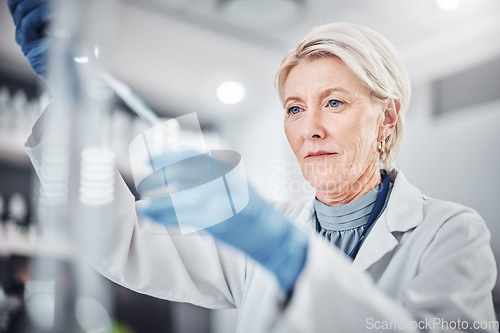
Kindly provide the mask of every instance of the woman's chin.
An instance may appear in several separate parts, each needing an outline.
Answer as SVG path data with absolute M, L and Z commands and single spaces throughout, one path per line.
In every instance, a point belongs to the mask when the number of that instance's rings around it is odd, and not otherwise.
M 306 178 L 311 185 L 313 187 L 318 191 L 325 192 L 329 192 L 339 190 L 339 186 L 343 183 L 341 179 L 339 179 L 338 175 L 337 177 L 333 176 L 318 176 L 316 177 Z

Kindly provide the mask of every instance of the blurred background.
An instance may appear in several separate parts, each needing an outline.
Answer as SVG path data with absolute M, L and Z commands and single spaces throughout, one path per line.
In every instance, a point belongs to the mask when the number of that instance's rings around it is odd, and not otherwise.
M 241 153 L 250 179 L 263 195 L 275 200 L 284 200 L 309 195 L 312 191 L 302 177 L 284 135 L 283 112 L 274 83 L 274 76 L 285 53 L 294 46 L 315 26 L 331 22 L 345 21 L 365 25 L 383 34 L 395 45 L 407 67 L 412 83 L 412 97 L 402 149 L 397 165 L 411 182 L 431 197 L 455 201 L 473 208 L 483 216 L 492 233 L 492 246 L 499 263 L 500 256 L 498 207 L 500 199 L 500 0 L 424 0 L 418 1 L 374 0 L 120 0 L 116 9 L 116 23 L 108 28 L 112 37 L 102 50 L 110 72 L 125 82 L 162 117 L 173 117 L 193 112 L 198 114 L 208 147 L 233 149 Z M 28 226 L 32 215 L 30 201 L 34 176 L 23 146 L 34 122 L 49 99 L 44 84 L 34 75 L 14 39 L 15 29 L 5 1 L 0 0 L 0 221 L 5 229 L 10 219 L 16 222 L 11 233 L 10 246 L 0 245 L 0 281 L 9 281 L 13 290 L 22 289 L 24 266 L 31 255 L 24 227 Z M 210 311 L 187 305 L 180 305 L 154 299 L 114 286 L 118 291 L 117 319 L 134 332 L 153 332 L 155 326 L 174 332 L 233 332 L 236 318 L 233 311 Z M 112 130 L 113 146 L 118 155 L 118 166 L 125 179 L 131 183 L 128 149 L 129 142 L 147 126 L 116 99 Z M 500 309 L 500 283 L 494 293 L 498 313 Z

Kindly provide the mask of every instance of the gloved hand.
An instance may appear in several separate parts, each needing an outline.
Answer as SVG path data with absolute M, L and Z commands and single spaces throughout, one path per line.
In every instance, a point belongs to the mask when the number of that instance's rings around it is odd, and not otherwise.
M 168 227 L 176 226 L 185 227 L 187 224 L 197 230 L 202 229 L 212 235 L 217 239 L 240 250 L 264 266 L 276 276 L 282 289 L 287 293 L 291 290 L 305 264 L 307 252 L 308 238 L 305 231 L 293 224 L 280 212 L 260 197 L 256 191 L 246 184 L 246 180 L 240 183 L 226 173 L 229 169 L 217 160 L 211 159 L 213 179 L 221 180 L 222 174 L 216 170 L 223 170 L 227 178 L 224 182 L 227 190 L 218 191 L 208 183 L 195 187 L 196 190 L 179 198 L 174 193 L 171 197 L 157 198 L 153 199 L 138 213 Z M 205 174 L 202 160 L 198 157 L 185 160 L 176 167 L 167 168 L 166 175 L 169 183 L 178 181 L 185 182 L 188 178 L 191 187 L 197 182 L 196 178 L 201 177 Z M 233 214 L 228 218 L 217 224 L 206 223 L 212 217 L 224 217 L 228 214 L 227 209 L 228 193 L 235 205 L 247 202 L 246 206 L 240 210 L 233 208 Z M 245 184 L 236 188 L 230 184 Z M 248 186 L 248 193 L 244 187 Z
M 23 52 L 35 73 L 45 80 L 47 79 L 47 68 L 48 38 L 43 30 L 47 26 L 52 14 L 50 1 L 44 0 L 8 0 L 8 6 L 13 17 L 16 28 L 16 42 L 20 45 Z

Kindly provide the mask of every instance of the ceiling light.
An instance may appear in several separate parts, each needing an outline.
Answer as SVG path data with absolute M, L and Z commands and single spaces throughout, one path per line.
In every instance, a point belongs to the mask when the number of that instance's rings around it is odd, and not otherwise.
M 89 62 L 89 57 L 87 56 L 77 56 L 73 58 L 74 61 L 81 64 L 85 64 Z
M 460 0 L 435 0 L 437 5 L 439 9 L 444 10 L 452 10 L 456 8 L 460 5 Z
M 216 93 L 218 98 L 222 103 L 227 104 L 234 104 L 238 103 L 242 101 L 245 95 L 245 90 L 242 84 L 238 82 L 233 81 L 229 81 L 223 83 L 218 86 Z

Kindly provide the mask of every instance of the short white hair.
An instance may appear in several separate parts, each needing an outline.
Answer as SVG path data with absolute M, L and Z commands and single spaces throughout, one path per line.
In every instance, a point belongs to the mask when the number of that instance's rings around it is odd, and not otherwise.
M 389 98 L 399 101 L 400 107 L 398 119 L 394 130 L 385 140 L 386 151 L 381 156 L 381 167 L 390 172 L 393 168 L 399 152 L 403 134 L 405 113 L 409 103 L 411 91 L 409 78 L 405 67 L 393 46 L 385 37 L 369 28 L 359 25 L 347 23 L 333 23 L 317 27 L 295 48 L 290 51 L 284 58 L 276 75 L 276 82 L 282 102 L 284 85 L 290 71 L 294 67 L 303 59 L 318 57 L 339 57 L 369 89 L 372 96 L 377 99 L 382 100 Z

